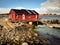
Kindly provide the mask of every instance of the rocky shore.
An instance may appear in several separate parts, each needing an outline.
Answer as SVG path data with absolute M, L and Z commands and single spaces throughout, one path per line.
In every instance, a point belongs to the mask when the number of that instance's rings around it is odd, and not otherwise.
M 40 38 L 40 34 L 39 36 L 38 32 L 34 31 L 35 26 L 34 25 L 24 24 L 22 23 L 21 25 L 21 22 L 14 23 L 9 20 L 6 19 L 5 21 L 5 18 L 4 18 L 0 20 L 1 21 L 0 24 L 0 45 L 40 45 L 47 44 L 48 45 L 49 43 L 50 42 L 46 39 Z M 3 20 L 4 20 L 4 21 L 3 22 Z
M 24 25 L 18 26 L 13 29 L 12 28 L 10 29 L 9 27 L 9 30 L 5 29 L 3 25 L 2 27 L 0 24 L 0 29 L 1 27 L 0 32 L 0 45 L 26 45 L 24 44 L 29 45 L 41 45 L 46 42 L 42 42 L 46 40 L 44 40 L 40 38 L 38 33 L 37 32 L 33 30 L 33 26 L 28 25 Z

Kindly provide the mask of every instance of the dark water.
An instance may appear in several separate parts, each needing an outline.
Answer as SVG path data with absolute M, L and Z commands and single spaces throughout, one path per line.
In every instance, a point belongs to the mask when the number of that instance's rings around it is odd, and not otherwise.
M 60 45 L 60 29 L 56 28 L 51 28 L 46 25 L 42 26 L 44 25 L 40 25 L 36 27 L 36 32 L 37 30 L 41 38 L 43 38 L 49 40 L 50 44 L 48 45 Z M 60 20 L 60 16 L 40 16 L 39 18 L 47 20 L 57 20 L 55 19 Z
M 47 19 L 45 20 L 50 20 L 55 19 L 60 20 L 60 16 L 41 16 L 38 18 Z
M 41 38 L 49 40 L 49 44 L 48 45 L 60 45 L 60 29 L 57 29 L 57 28 L 51 28 L 47 26 L 46 25 L 41 27 L 37 26 L 36 29 L 35 29 L 39 34 Z M 46 44 L 47 45 L 47 44 Z
M 49 34 L 60 38 L 60 29 L 56 28 L 51 28 L 47 26 L 43 27 L 37 27 L 37 31 L 47 34 Z
M 60 29 L 56 28 L 49 28 L 48 26 L 44 26 L 46 27 L 38 28 L 38 32 L 39 31 L 43 33 L 45 33 L 56 36 L 60 38 Z M 50 20 L 54 19 L 55 21 L 55 19 L 60 20 L 60 16 L 40 16 L 39 18 Z

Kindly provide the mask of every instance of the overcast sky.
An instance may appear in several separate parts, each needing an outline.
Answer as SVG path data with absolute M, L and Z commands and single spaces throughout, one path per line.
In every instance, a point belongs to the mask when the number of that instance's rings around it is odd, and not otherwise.
M 14 8 L 15 9 L 31 9 L 35 10 L 39 13 L 42 14 L 51 13 L 55 13 L 60 14 L 60 0 L 0 0 L 0 14 L 3 13 L 9 13 L 10 9 Z

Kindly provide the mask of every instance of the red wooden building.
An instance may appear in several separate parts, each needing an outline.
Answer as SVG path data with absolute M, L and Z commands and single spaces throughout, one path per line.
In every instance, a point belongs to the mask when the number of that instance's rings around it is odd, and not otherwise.
M 36 11 L 32 10 L 20 9 L 22 10 L 15 9 L 11 9 L 10 12 L 10 19 L 12 20 L 25 21 L 36 21 L 38 19 L 38 15 L 39 15 Z

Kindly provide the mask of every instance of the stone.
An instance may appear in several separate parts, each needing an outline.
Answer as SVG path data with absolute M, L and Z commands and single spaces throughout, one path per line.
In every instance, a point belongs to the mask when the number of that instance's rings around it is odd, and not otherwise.
M 25 42 L 23 43 L 21 44 L 23 45 L 27 45 L 29 44 Z

